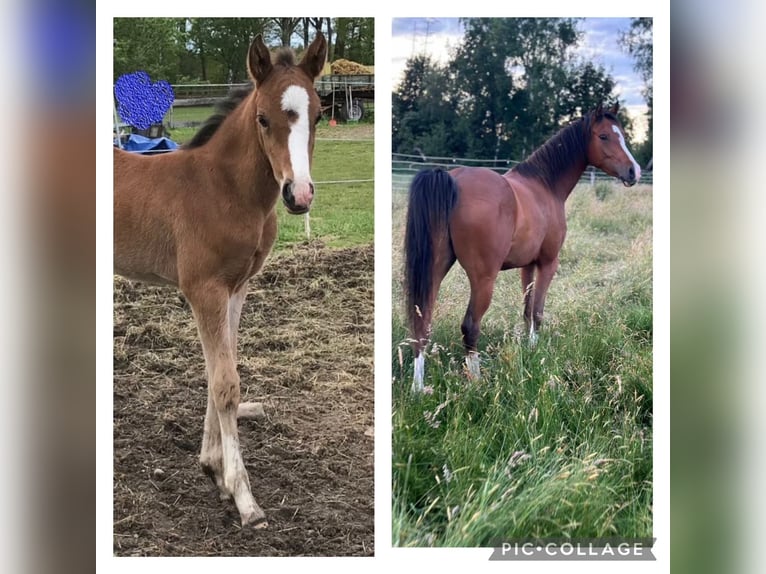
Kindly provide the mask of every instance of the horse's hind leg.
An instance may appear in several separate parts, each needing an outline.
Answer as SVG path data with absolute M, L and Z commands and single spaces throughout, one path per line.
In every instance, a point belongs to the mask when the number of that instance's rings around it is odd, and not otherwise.
M 424 309 L 419 309 L 414 318 L 413 334 L 415 339 L 413 346 L 415 358 L 412 391 L 421 392 L 424 388 L 423 382 L 425 366 L 425 360 L 422 351 L 430 337 L 431 326 L 434 306 L 442 282 L 456 260 L 454 253 L 448 246 L 444 246 L 437 250 L 434 259 L 432 274 L 432 281 L 428 298 Z
M 471 293 L 470 300 L 461 327 L 465 349 L 467 354 L 466 361 L 469 375 L 473 378 L 479 378 L 480 374 L 478 351 L 477 346 L 482 318 L 488 309 L 492 298 L 497 271 L 483 275 L 469 274 Z
M 524 305 L 524 318 L 527 330 L 531 339 L 535 336 L 534 329 L 533 308 L 535 297 L 535 289 L 534 272 L 537 264 L 533 263 L 521 268 L 521 277 Z
M 233 496 L 243 525 L 251 523 L 261 526 L 265 526 L 265 515 L 253 498 L 247 473 L 241 456 L 237 426 L 237 413 L 240 396 L 239 377 L 236 370 L 229 320 L 229 294 L 225 287 L 210 282 L 184 289 L 194 312 L 207 364 L 209 394 L 208 415 L 205 420 L 208 439 L 208 448 L 215 445 L 215 433 L 213 426 L 217 415 L 220 445 L 222 457 L 222 482 L 215 476 L 216 482 L 224 492 Z M 213 458 L 211 472 L 219 471 Z M 203 437 L 203 456 L 205 444 Z
M 557 257 L 550 261 L 538 263 L 534 291 L 533 318 L 533 327 L 534 331 L 538 331 L 543 321 L 543 313 L 548 289 L 558 267 L 559 261 Z M 536 341 L 536 333 L 532 339 Z M 533 333 L 531 330 L 530 334 L 531 338 Z

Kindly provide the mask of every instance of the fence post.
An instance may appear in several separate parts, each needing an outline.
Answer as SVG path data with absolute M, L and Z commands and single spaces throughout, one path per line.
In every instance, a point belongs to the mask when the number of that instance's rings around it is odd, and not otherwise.
M 595 185 L 595 168 L 594 170 L 591 166 L 590 171 L 590 183 L 591 187 L 594 187 Z

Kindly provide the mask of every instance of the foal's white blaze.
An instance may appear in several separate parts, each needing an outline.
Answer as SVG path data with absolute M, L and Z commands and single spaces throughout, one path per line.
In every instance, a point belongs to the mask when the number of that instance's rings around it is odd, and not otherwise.
M 412 388 L 413 392 L 422 392 L 424 387 L 423 383 L 424 373 L 424 357 L 422 353 L 416 357 L 414 365 L 414 375 Z
M 616 125 L 612 125 L 612 129 L 617 135 L 619 139 L 620 144 L 624 152 L 633 164 L 635 175 L 636 182 L 638 182 L 640 178 L 641 174 L 641 168 L 632 155 L 627 146 L 622 132 Z
M 290 133 L 288 137 L 288 147 L 293 173 L 294 187 L 293 191 L 296 205 L 308 207 L 312 199 L 310 188 L 312 181 L 310 173 L 309 148 L 310 123 L 309 118 L 309 95 L 305 88 L 295 85 L 291 85 L 283 92 L 281 100 L 281 107 L 283 111 L 296 113 L 297 119 L 290 125 Z

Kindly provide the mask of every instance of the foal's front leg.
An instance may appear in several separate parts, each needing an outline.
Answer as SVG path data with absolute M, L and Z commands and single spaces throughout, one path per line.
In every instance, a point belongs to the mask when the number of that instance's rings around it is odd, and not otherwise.
M 224 493 L 232 496 L 240 514 L 242 524 L 255 524 L 257 528 L 265 526 L 265 515 L 253 498 L 247 473 L 241 456 L 237 426 L 237 413 L 240 396 L 240 387 L 230 329 L 229 296 L 227 289 L 222 285 L 206 283 L 185 290 L 195 315 L 207 365 L 209 393 L 208 409 L 201 461 L 203 465 L 209 464 L 207 471 L 213 473 L 214 479 Z M 216 438 L 220 441 L 221 463 L 220 469 L 215 458 Z M 216 437 L 215 421 L 217 417 L 219 435 Z

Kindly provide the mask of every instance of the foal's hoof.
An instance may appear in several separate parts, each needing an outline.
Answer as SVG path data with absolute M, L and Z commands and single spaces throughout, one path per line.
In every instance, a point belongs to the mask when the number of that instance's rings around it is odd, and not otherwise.
M 264 529 L 268 528 L 268 523 L 265 514 L 261 511 L 256 511 L 241 516 L 241 522 L 243 527 L 248 526 L 248 525 L 257 530 Z

